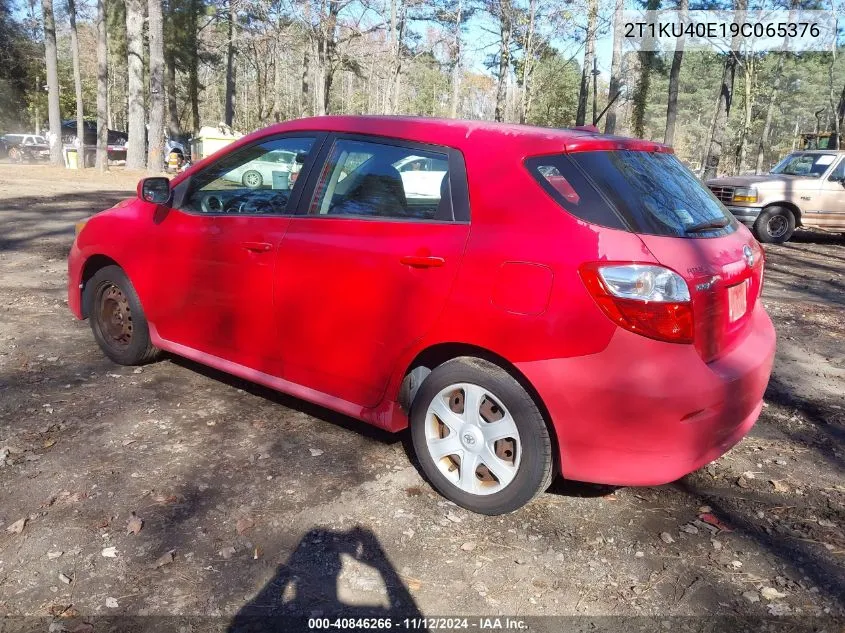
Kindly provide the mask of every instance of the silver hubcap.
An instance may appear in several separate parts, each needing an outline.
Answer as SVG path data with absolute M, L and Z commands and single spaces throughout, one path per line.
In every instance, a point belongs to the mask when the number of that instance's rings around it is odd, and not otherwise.
M 775 238 L 781 237 L 786 233 L 788 225 L 787 219 L 782 216 L 778 215 L 770 218 L 767 223 L 767 228 L 770 235 Z
M 470 494 L 485 495 L 499 492 L 510 484 L 518 471 L 521 457 L 521 444 L 518 430 L 512 416 L 496 397 L 487 390 L 475 384 L 462 383 L 451 385 L 441 391 L 431 402 L 426 413 L 426 443 L 430 456 L 439 470 L 453 485 Z
M 260 181 L 260 176 L 255 173 L 248 173 L 246 176 L 246 181 L 248 186 L 254 187 L 258 185 Z

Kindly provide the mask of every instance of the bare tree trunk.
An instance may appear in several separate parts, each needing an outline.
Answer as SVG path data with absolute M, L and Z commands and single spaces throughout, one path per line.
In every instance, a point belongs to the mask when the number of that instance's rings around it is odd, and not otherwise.
M 42 0 L 42 7 L 44 26 L 45 58 L 48 90 L 48 113 L 50 133 L 50 151 L 51 163 L 55 165 L 63 165 L 61 133 L 61 119 L 59 95 L 59 86 L 55 25 L 52 0 Z
M 757 150 L 755 173 L 760 174 L 763 168 L 765 150 L 768 146 L 768 142 L 775 106 L 778 101 L 778 95 L 780 88 L 782 76 L 782 70 L 785 58 L 785 52 L 788 46 L 788 38 L 786 38 L 777 57 L 777 61 L 774 73 L 774 82 L 770 93 L 768 97 L 765 120 Z M 793 0 L 792 9 L 795 5 L 797 0 Z
M 616 0 L 615 5 L 613 23 L 613 47 L 610 80 L 608 94 L 608 101 L 612 102 L 607 111 L 604 133 L 614 135 L 616 131 L 619 101 L 617 96 L 621 89 L 622 81 L 621 77 L 623 56 L 622 50 L 623 42 L 623 20 L 624 0 Z
M 164 57 L 164 48 L 162 0 L 148 0 L 148 26 L 150 77 L 150 106 L 147 168 L 150 173 L 160 173 L 164 164 L 164 118 L 165 114 Z
M 632 130 L 635 137 L 645 138 L 645 116 L 650 88 L 651 76 L 655 59 L 655 52 L 650 50 L 642 50 L 637 53 L 640 61 L 640 75 L 633 98 L 632 123 Z M 647 11 L 656 11 L 659 7 L 659 0 L 648 0 L 646 7 Z M 646 41 L 646 48 L 652 44 L 652 38 L 647 34 Z M 649 22 L 653 24 L 650 17 Z
M 519 112 L 519 122 L 525 124 L 528 118 L 531 100 L 531 77 L 533 72 L 534 62 L 534 38 L 536 11 L 536 0 L 529 0 L 529 18 L 528 29 L 523 53 L 522 76 L 522 92 L 520 97 Z
M 499 65 L 497 76 L 497 84 L 496 101 L 494 117 L 496 121 L 504 121 L 507 102 L 507 82 L 510 66 L 510 41 L 513 29 L 511 0 L 498 0 L 498 12 L 500 31 Z
M 841 148 L 843 144 L 842 141 L 842 136 L 843 124 L 845 124 L 845 87 L 844 85 L 840 95 L 839 100 L 835 115 L 835 135 L 836 133 L 835 142 L 832 148 L 837 149 Z
M 235 75 L 234 62 L 235 52 L 234 45 L 236 12 L 233 0 L 229 0 L 228 32 L 227 53 L 226 82 L 225 105 L 224 119 L 226 124 L 231 127 L 233 125 L 234 111 L 235 85 Z
M 463 0 L 458 0 L 455 24 L 455 28 L 453 44 L 453 60 L 451 76 L 450 118 L 457 118 L 461 76 L 462 36 Z
M 141 169 L 145 168 L 146 147 L 143 52 L 143 39 L 144 5 L 142 0 L 126 0 L 128 91 L 128 142 L 126 164 L 127 169 Z
M 71 51 L 76 103 L 77 148 L 78 152 L 78 159 L 77 163 L 80 170 L 86 166 L 85 137 L 84 111 L 83 102 L 81 77 L 79 55 L 79 47 L 76 20 L 76 11 L 75 0 L 67 0 L 67 7 L 71 31 Z
M 189 11 L 189 39 L 190 37 L 189 52 L 188 85 L 189 99 L 191 107 L 191 124 L 193 133 L 197 133 L 200 128 L 199 97 L 199 66 L 197 22 L 197 15 L 200 7 L 199 0 L 190 0 Z
M 175 137 L 181 134 L 181 127 L 179 121 L 176 88 L 176 72 L 174 55 L 172 50 L 165 49 L 165 83 L 167 131 L 171 138 Z
M 732 104 L 735 75 L 738 62 L 739 48 L 741 37 L 733 37 L 731 41 L 731 49 L 726 57 L 717 105 L 714 115 L 711 137 L 708 144 L 708 151 L 704 163 L 702 179 L 707 180 L 717 176 L 720 162 L 726 140 L 726 130 Z M 747 8 L 747 0 L 736 0 L 735 7 L 737 14 L 735 21 L 740 24 L 744 19 L 744 14 Z
M 310 105 L 312 101 L 310 83 L 311 61 L 311 55 L 313 43 L 313 39 L 309 36 L 305 42 L 303 53 L 303 61 L 301 83 L 300 116 L 303 116 L 311 110 Z
M 397 36 L 394 61 L 393 64 L 393 80 L 391 88 L 391 113 L 396 114 L 400 111 L 399 102 L 401 83 L 402 55 L 402 46 L 406 25 L 406 6 L 403 1 L 399 7 L 399 15 L 397 29 Z
M 751 129 L 754 97 L 753 90 L 755 75 L 755 62 L 752 52 L 745 58 L 744 73 L 744 116 L 743 125 L 740 135 L 737 163 L 737 173 L 741 174 L 746 170 L 746 166 L 748 139 Z
M 762 173 L 765 151 L 768 145 L 768 141 L 775 107 L 777 100 L 779 88 L 779 74 L 776 74 L 775 84 L 772 88 L 767 106 L 765 120 L 757 150 L 755 173 L 758 174 Z M 778 61 L 777 69 L 780 70 L 782 56 Z
M 833 122 L 833 135 L 829 142 L 828 148 L 839 148 L 840 128 L 841 125 L 839 113 L 843 106 L 842 98 L 837 105 L 835 93 L 835 84 L 834 69 L 836 64 L 837 50 L 837 43 L 834 41 L 832 45 L 830 62 L 828 66 L 829 86 L 829 101 Z M 843 94 L 845 94 L 845 88 L 843 88 Z
M 97 21 L 96 25 L 97 35 L 97 143 L 96 166 L 101 172 L 108 171 L 108 59 L 107 36 L 107 17 L 106 0 L 97 0 Z
M 674 54 L 669 76 L 668 99 L 667 107 L 666 124 L 664 136 L 664 144 L 672 146 L 674 142 L 675 129 L 677 116 L 677 105 L 679 89 L 679 79 L 683 56 L 684 37 L 683 35 L 676 40 Z M 678 8 L 682 16 L 686 16 L 688 5 L 688 0 L 679 0 Z
M 585 124 L 589 93 L 590 79 L 593 68 L 593 60 L 595 52 L 595 47 L 596 25 L 598 13 L 598 0 L 590 0 L 589 4 L 587 29 L 585 39 L 585 52 L 579 91 L 578 103 L 578 107 L 576 115 L 576 125 L 580 126 Z
M 280 122 L 283 117 L 282 112 L 283 84 L 282 61 L 281 43 L 277 40 L 274 50 L 274 90 L 273 113 L 273 118 L 275 122 Z

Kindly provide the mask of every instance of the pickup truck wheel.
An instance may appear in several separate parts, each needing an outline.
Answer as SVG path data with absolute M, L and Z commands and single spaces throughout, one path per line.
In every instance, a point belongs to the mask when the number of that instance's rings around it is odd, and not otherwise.
M 763 210 L 758 217 L 754 225 L 754 233 L 759 241 L 765 243 L 783 243 L 789 240 L 794 232 L 796 224 L 795 217 L 791 210 L 784 207 L 773 206 Z

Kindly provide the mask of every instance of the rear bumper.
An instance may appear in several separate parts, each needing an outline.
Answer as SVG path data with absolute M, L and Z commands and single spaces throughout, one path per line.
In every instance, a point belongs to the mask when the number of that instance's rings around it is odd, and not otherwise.
M 767 314 L 758 304 L 746 340 L 717 360 L 706 364 L 692 346 L 658 342 L 618 329 L 605 351 L 586 357 L 537 361 L 517 365 L 537 389 L 552 418 L 558 438 L 562 475 L 570 479 L 616 485 L 657 485 L 676 480 L 721 456 L 741 439 L 754 424 L 762 408 L 762 399 L 771 371 L 775 348 L 775 331 Z
M 735 218 L 744 224 L 750 227 L 754 225 L 762 209 L 761 207 L 749 207 L 727 206 L 727 208 Z

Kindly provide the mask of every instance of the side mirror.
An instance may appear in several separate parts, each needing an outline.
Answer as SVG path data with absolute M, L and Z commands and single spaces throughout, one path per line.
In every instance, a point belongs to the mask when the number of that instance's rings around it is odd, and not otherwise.
M 140 181 L 138 189 L 138 195 L 143 200 L 155 204 L 167 204 L 171 197 L 170 182 L 168 178 L 162 177 L 149 177 Z

